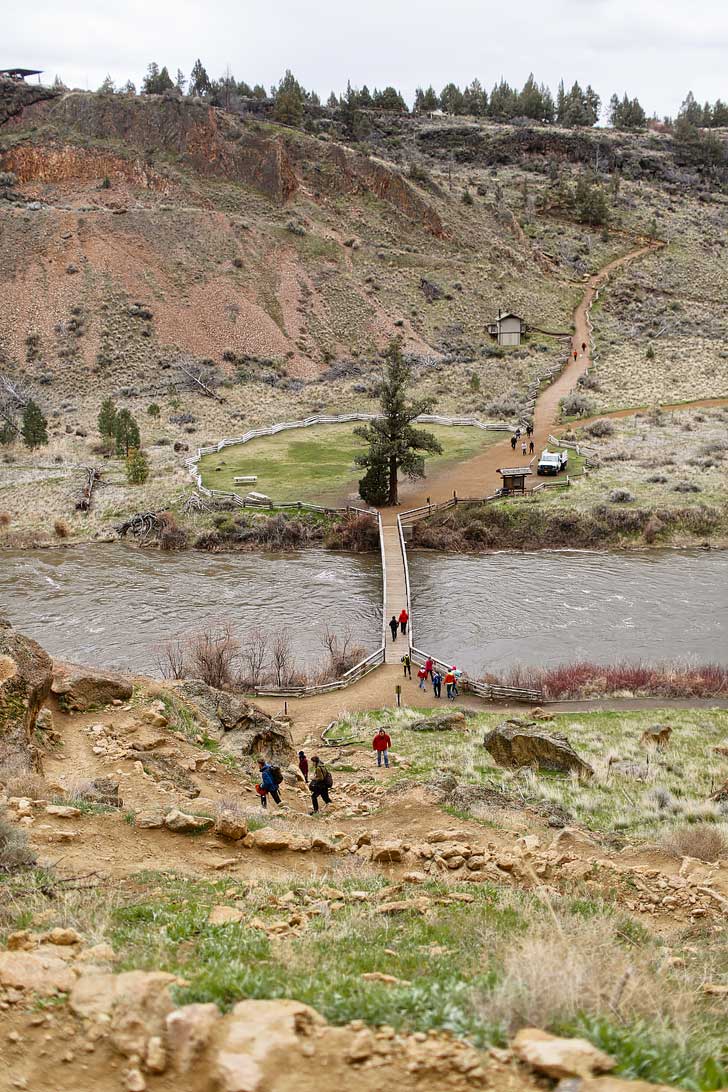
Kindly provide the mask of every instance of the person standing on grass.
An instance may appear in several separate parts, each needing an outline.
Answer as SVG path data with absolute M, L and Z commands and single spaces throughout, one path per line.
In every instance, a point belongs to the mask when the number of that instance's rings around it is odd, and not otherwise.
M 410 679 L 412 678 L 411 669 L 411 658 L 409 653 L 405 653 L 405 655 L 401 658 L 401 662 L 403 666 L 404 677 Z
M 455 681 L 454 668 L 452 668 L 446 672 L 444 679 L 446 687 L 447 700 L 452 701 L 454 700 L 454 696 L 453 691 L 455 687 Z
M 400 627 L 402 635 L 406 635 L 407 629 L 407 624 L 409 619 L 409 615 L 405 607 L 403 607 L 400 613 L 399 618 Z
M 419 688 L 426 692 L 427 671 L 424 666 L 423 666 L 418 669 L 417 675 L 419 682 Z
M 438 670 L 435 670 L 432 676 L 433 693 L 435 698 L 440 698 L 441 696 L 442 676 Z
M 307 785 L 308 783 L 309 763 L 305 754 L 301 749 L 298 754 L 299 761 L 298 765 Z
M 394 614 L 389 622 L 389 626 L 391 631 L 392 637 L 392 641 L 395 642 L 397 638 L 398 628 L 398 622 L 397 618 Z
M 280 783 L 276 778 L 276 771 L 279 769 L 267 763 L 262 759 L 258 759 L 258 765 L 261 776 L 261 783 L 258 787 L 258 791 L 261 798 L 261 804 L 264 809 L 267 808 L 267 796 L 270 795 L 279 807 L 283 807 L 280 795 L 279 788 Z
M 383 760 L 385 768 L 389 768 L 388 752 L 391 747 L 391 739 L 382 726 L 374 737 L 372 746 L 377 755 L 377 764 L 380 768 Z
M 318 755 L 314 755 L 311 759 L 313 766 L 313 775 L 309 784 L 311 792 L 312 806 L 310 813 L 312 815 L 318 813 L 319 809 L 318 802 L 319 798 L 322 799 L 325 805 L 330 805 L 329 789 L 333 786 L 333 781 L 332 776 L 320 759 Z

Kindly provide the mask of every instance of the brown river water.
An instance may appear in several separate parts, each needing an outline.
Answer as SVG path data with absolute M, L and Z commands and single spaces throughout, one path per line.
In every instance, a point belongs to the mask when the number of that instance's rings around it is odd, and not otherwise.
M 381 634 L 381 573 L 378 555 L 354 555 L 315 549 L 292 554 L 208 554 L 190 551 L 173 555 L 116 544 L 90 544 L 70 549 L 0 552 L 0 608 L 20 630 L 37 639 L 51 654 L 70 660 L 157 674 L 156 650 L 162 641 L 222 621 L 230 621 L 241 636 L 256 625 L 273 632 L 286 627 L 300 665 L 312 666 L 323 659 L 321 638 L 327 626 L 340 634 L 349 629 L 368 653 L 379 646 Z M 553 665 L 582 657 L 605 663 L 620 660 L 686 659 L 728 663 L 728 551 L 652 551 L 619 553 L 575 551 L 451 555 L 421 551 L 409 552 L 416 645 L 471 672 L 502 669 L 516 663 Z

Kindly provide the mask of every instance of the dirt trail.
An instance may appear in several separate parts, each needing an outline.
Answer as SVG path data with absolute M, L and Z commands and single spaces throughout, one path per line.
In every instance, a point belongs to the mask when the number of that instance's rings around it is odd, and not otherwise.
M 634 260 L 663 247 L 662 242 L 653 242 L 642 245 L 609 263 L 588 279 L 583 297 L 575 309 L 571 359 L 559 376 L 540 393 L 536 401 L 534 416 L 534 445 L 537 453 L 547 445 L 549 432 L 553 430 L 558 414 L 560 400 L 574 388 L 578 380 L 591 365 L 588 313 L 598 291 L 613 272 Z M 404 509 L 426 504 L 429 496 L 433 503 L 450 499 L 455 491 L 460 497 L 475 497 L 487 495 L 500 485 L 498 467 L 527 465 L 533 457 L 511 449 L 510 438 L 492 445 L 477 455 L 428 478 L 424 484 L 419 483 L 401 490 L 401 504 L 399 508 L 385 508 L 381 510 L 384 525 L 395 524 L 398 512 Z M 582 343 L 587 345 L 586 351 L 582 352 Z
M 677 412 L 681 410 L 685 410 L 728 406 L 728 397 L 699 399 L 688 402 L 674 403 L 660 403 L 655 407 L 646 405 L 602 412 L 589 417 L 581 418 L 567 426 L 562 425 L 554 428 L 554 432 L 558 434 L 566 428 L 576 427 L 581 428 L 603 418 L 622 419 L 657 408 L 664 412 Z

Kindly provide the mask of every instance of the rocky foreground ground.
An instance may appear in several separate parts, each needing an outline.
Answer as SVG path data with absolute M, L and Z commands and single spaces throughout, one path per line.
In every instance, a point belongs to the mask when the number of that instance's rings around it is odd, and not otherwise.
M 310 752 L 321 745 L 312 725 L 268 714 L 243 699 L 195 682 L 164 685 L 53 663 L 37 645 L 6 626 L 0 630 L 0 684 L 3 886 L 6 895 L 0 915 L 0 1031 L 7 1060 L 0 1088 L 46 1090 L 178 1089 L 250 1092 L 260 1089 L 377 1089 L 395 1082 L 409 1090 L 548 1087 L 562 1078 L 581 1092 L 620 1090 L 625 1065 L 623 1048 L 610 1053 L 595 1033 L 534 1028 L 533 1009 L 522 1008 L 488 1038 L 477 1031 L 489 1021 L 487 1003 L 504 1006 L 508 976 L 534 961 L 523 937 L 538 919 L 566 950 L 590 935 L 593 949 L 603 947 L 607 909 L 632 948 L 610 953 L 609 1006 L 631 1028 L 648 978 L 641 945 L 656 942 L 664 990 L 697 1007 L 705 1023 L 721 1019 L 728 992 L 720 960 L 695 966 L 698 951 L 722 948 L 728 897 L 728 861 L 676 856 L 654 846 L 621 846 L 571 822 L 558 808 L 535 807 L 482 787 L 488 822 L 457 813 L 458 779 L 448 774 L 425 783 L 408 777 L 405 757 L 373 778 L 369 756 L 342 746 L 326 753 L 335 773 L 334 803 L 319 818 L 308 815 L 309 795 L 292 759 L 300 745 Z M 547 723 L 517 717 L 485 743 L 499 761 L 514 762 L 516 751 L 541 767 L 590 776 Z M 262 751 L 284 767 L 284 810 L 262 816 L 254 790 L 253 759 Z M 424 734 L 463 732 L 467 718 L 458 711 L 417 722 Z M 423 1020 L 445 974 L 440 1016 Z M 505 963 L 494 979 L 488 960 L 501 947 Z M 478 986 L 464 1007 L 457 993 Z M 504 946 L 498 930 L 515 928 Z

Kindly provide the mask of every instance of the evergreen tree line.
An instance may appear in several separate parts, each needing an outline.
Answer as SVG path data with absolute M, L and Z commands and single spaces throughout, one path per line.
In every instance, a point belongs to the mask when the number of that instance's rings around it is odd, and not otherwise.
M 450 115 L 484 117 L 504 121 L 522 117 L 545 123 L 553 123 L 566 127 L 592 127 L 598 121 L 602 103 L 599 95 L 589 84 L 583 89 L 577 80 L 568 90 L 562 79 L 555 95 L 531 73 L 520 90 L 501 78 L 488 93 L 477 78 L 462 88 L 451 81 L 439 92 L 432 86 L 417 88 L 411 113 L 420 114 L 441 110 Z M 267 89 L 262 85 L 237 80 L 229 70 L 218 79 L 211 79 L 199 57 L 195 62 L 188 77 L 178 68 L 173 79 L 167 67 L 151 61 L 141 84 L 141 94 L 160 94 L 171 92 L 204 98 L 213 105 L 228 109 L 239 107 L 244 100 L 273 101 L 275 118 L 290 124 L 300 124 L 307 107 L 321 107 L 321 100 L 315 91 L 305 88 L 288 69 L 279 82 Z M 410 111 L 402 93 L 394 86 L 370 90 L 367 85 L 355 89 L 349 82 L 346 92 L 338 96 L 333 90 L 326 101 L 327 108 L 341 112 L 348 129 L 353 132 L 356 113 L 369 110 L 406 114 Z M 689 91 L 676 119 L 697 128 L 728 127 L 728 104 L 719 99 L 701 105 Z M 625 91 L 621 99 L 616 93 L 611 96 L 607 110 L 609 125 L 621 130 L 634 130 L 646 127 L 647 115 L 637 97 L 630 98 Z M 100 93 L 136 94 L 136 88 L 131 80 L 118 89 L 108 75 L 99 88 Z M 674 124 L 670 117 L 663 120 L 669 127 Z

